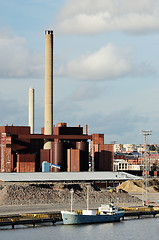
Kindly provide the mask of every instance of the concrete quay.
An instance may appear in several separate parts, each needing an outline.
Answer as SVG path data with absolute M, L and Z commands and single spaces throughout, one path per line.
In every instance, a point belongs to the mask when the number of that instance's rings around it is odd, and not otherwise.
M 47 208 L 47 212 L 42 212 L 42 210 L 46 209 L 46 205 L 44 209 L 41 205 L 41 208 L 39 209 L 32 205 L 33 209 L 29 208 L 26 208 L 26 206 L 22 206 L 23 208 L 18 209 L 20 210 L 15 209 L 15 211 L 20 212 L 22 212 L 18 214 L 14 214 L 13 210 L 12 212 L 9 205 L 7 210 L 6 208 L 3 212 L 1 208 L 0 222 L 0 226 L 2 227 L 11 226 L 12 229 L 14 229 L 16 225 L 28 225 L 34 227 L 37 225 L 51 224 L 53 225 L 57 222 L 62 222 L 62 218 L 61 213 L 60 211 L 53 211 L 53 208 L 51 209 L 52 211 L 48 210 L 51 208 Z M 122 217 L 122 221 L 123 220 L 128 217 L 136 217 L 138 218 L 148 216 L 152 216 L 154 217 L 159 214 L 159 208 L 157 209 L 156 209 L 152 207 L 122 207 L 125 212 L 124 216 Z M 8 212 L 5 211 L 10 211 L 10 215 Z M 28 211 L 28 213 L 22 213 Z M 29 213 L 29 211 L 33 212 Z M 79 210 L 79 207 L 78 209 L 75 210 Z
M 63 210 L 70 210 L 71 206 L 70 203 L 68 204 L 43 204 L 25 205 L 6 205 L 0 206 L 0 216 L 13 215 L 20 214 L 24 214 L 31 213 L 29 214 L 44 213 L 52 213 L 59 212 Z M 77 210 L 86 209 L 87 207 L 86 203 L 82 203 L 84 204 L 73 204 L 73 210 Z M 124 204 L 119 204 L 120 207 L 138 207 L 143 205 L 139 204 L 141 205 L 135 203 L 122 203 Z M 97 209 L 100 205 L 100 203 L 92 203 L 94 204 L 89 204 L 89 208 L 92 209 Z

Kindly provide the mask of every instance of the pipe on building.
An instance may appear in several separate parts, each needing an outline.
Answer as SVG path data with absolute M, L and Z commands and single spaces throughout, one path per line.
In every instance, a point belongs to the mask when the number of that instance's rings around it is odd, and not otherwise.
M 89 134 L 88 133 L 88 126 L 89 125 L 85 124 L 85 135 Z
M 45 33 L 45 116 L 44 131 L 44 135 L 52 135 L 53 133 L 53 31 L 51 30 L 46 30 Z M 44 147 L 44 149 L 51 149 L 51 141 L 45 140 Z
M 33 88 L 29 88 L 29 119 L 30 133 L 33 134 L 34 134 L 34 89 Z

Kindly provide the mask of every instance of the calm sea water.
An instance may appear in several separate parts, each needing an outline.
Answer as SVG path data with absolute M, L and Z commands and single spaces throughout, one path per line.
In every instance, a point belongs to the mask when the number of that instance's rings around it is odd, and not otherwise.
M 0 230 L 0 240 L 55 240 L 53 239 L 60 240 L 68 240 L 72 239 L 79 240 L 134 240 L 159 240 L 159 217 L 154 218 L 134 219 L 129 220 L 125 220 L 118 223 L 112 223 L 96 224 L 88 225 L 68 226 L 60 224 L 53 226 L 46 226 L 31 228 L 17 228 L 13 230 L 11 229 Z

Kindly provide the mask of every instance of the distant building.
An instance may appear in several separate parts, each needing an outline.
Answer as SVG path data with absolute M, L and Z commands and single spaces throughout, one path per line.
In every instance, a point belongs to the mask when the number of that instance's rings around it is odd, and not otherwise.
M 141 165 L 128 165 L 128 170 L 139 171 L 141 170 Z
M 114 153 L 121 152 L 122 152 L 123 146 L 122 144 L 114 144 Z
M 120 159 L 114 159 L 114 168 L 113 166 L 114 171 L 127 171 L 128 169 L 128 165 L 127 161 Z

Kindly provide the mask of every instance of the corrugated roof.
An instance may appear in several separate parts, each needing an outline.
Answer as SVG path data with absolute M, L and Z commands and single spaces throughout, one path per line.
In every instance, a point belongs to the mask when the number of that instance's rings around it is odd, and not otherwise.
M 106 171 L 104 172 L 47 172 L 25 173 L 0 173 L 0 181 L 9 182 L 31 182 L 38 181 L 36 182 L 43 181 L 54 181 L 52 182 L 59 181 L 97 181 L 116 180 L 124 180 L 137 179 L 141 179 L 141 177 L 134 176 L 134 175 L 123 172 L 116 172 Z

